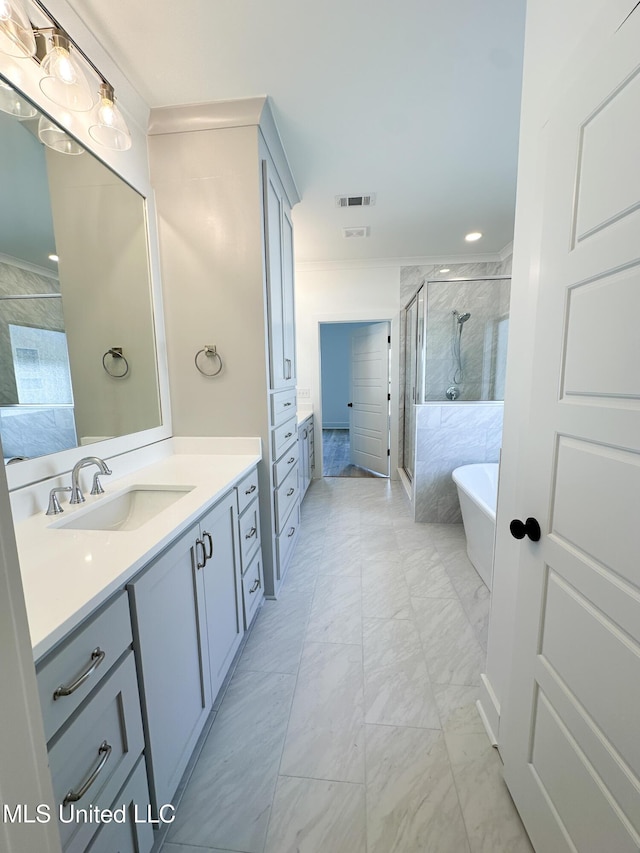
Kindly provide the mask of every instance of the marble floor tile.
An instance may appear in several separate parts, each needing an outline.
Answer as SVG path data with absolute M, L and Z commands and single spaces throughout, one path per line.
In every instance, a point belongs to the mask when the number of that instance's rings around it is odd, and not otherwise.
M 426 659 L 430 677 L 432 682 L 442 684 L 475 685 L 480 683 L 480 676 L 484 663 L 484 651 L 478 641 L 459 601 L 446 599 L 412 598 L 412 604 Z
M 281 776 L 278 782 L 265 850 L 265 853 L 366 853 L 365 810 L 364 785 Z
M 362 644 L 362 606 L 361 581 L 359 577 L 328 575 L 319 575 L 316 584 L 311 612 L 308 624 L 306 638 L 307 642 L 350 644 Z
M 433 684 L 433 690 L 438 707 L 442 729 L 448 733 L 486 733 L 476 705 L 479 695 L 479 690 L 477 686 L 470 687 L 466 686 Z
M 472 853 L 533 853 L 533 849 L 503 779 L 501 762 L 497 751 L 490 744 L 486 734 L 444 733 Z
M 266 673 L 246 672 L 235 674 L 186 788 L 175 820 L 168 833 L 168 841 L 199 846 L 246 851 L 246 853 L 262 853 L 295 684 L 295 676 Z
M 401 566 L 404 573 L 406 582 L 412 597 L 451 598 L 456 599 L 458 596 L 446 570 L 441 561 L 438 552 L 432 547 L 420 549 L 404 554 Z
M 312 599 L 312 593 L 295 593 L 288 590 L 279 601 L 265 601 L 256 619 L 236 667 L 236 671 L 253 671 L 297 674 L 303 646 Z
M 439 729 L 440 721 L 436 702 L 431 688 L 425 659 L 419 635 L 412 621 L 364 619 L 363 625 L 364 694 L 365 698 L 365 719 L 367 723 Z
M 469 849 L 464 824 L 442 732 L 399 727 L 366 725 L 367 807 L 367 853 L 468 853 Z
M 362 613 L 364 617 L 387 619 L 409 619 L 413 616 L 409 591 L 403 571 L 392 566 L 381 565 L 376 570 L 372 565 L 363 571 L 362 582 Z
M 320 558 L 317 567 L 318 574 L 325 575 L 336 575 L 357 577 L 361 577 L 361 558 L 352 556 L 348 553 L 344 555 L 328 556 Z
M 359 783 L 364 781 L 364 708 L 362 646 L 315 643 L 308 642 L 305 646 L 301 663 L 286 736 L 280 769 L 281 775 L 306 777 Z

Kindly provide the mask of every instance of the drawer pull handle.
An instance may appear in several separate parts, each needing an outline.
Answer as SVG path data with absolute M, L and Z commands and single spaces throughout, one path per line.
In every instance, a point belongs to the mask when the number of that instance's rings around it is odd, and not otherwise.
M 292 537 L 294 535 L 296 528 L 294 527 L 292 527 L 289 532 L 288 534 L 288 538 Z
M 295 457 L 291 457 L 288 461 L 287 459 L 287 464 L 289 465 L 295 462 Z
M 288 407 L 292 405 L 292 403 L 290 402 L 285 402 L 284 405 L 284 407 Z
M 245 534 L 245 539 L 249 539 L 256 535 L 257 531 L 257 529 L 254 525 L 248 532 L 249 533 Z
M 197 569 L 201 569 L 205 566 L 207 559 L 205 546 L 203 540 L 197 537 L 195 545 L 196 551 L 196 563 Z M 198 559 L 197 552 L 198 546 L 200 546 L 202 550 L 202 560 Z
M 254 583 L 250 589 L 249 591 L 250 595 L 259 589 L 261 585 L 259 577 L 258 579 L 257 577 Z
M 285 439 L 287 439 L 293 435 L 293 433 L 291 432 L 289 432 L 285 434 Z
M 78 677 L 72 684 L 67 686 L 61 685 L 54 691 L 53 698 L 54 701 L 62 697 L 73 694 L 93 673 L 105 658 L 106 653 L 98 647 L 92 651 L 89 666 Z
M 289 497 L 294 494 L 295 490 L 293 487 L 289 489 L 287 493 L 287 497 Z
M 86 780 L 77 791 L 71 790 L 66 794 L 62 804 L 65 809 L 68 804 L 78 802 L 87 792 L 96 780 L 98 776 L 104 768 L 111 754 L 112 750 L 111 746 L 105 739 L 100 746 L 98 751 L 99 761 L 95 768 Z
M 205 562 L 212 558 L 213 554 L 213 541 L 212 536 L 208 531 L 203 531 L 203 540 L 208 540 L 209 545 L 209 549 L 208 554 L 205 548 Z
M 257 487 L 254 483 L 249 489 L 245 491 L 245 495 L 247 495 L 252 494 L 256 489 Z

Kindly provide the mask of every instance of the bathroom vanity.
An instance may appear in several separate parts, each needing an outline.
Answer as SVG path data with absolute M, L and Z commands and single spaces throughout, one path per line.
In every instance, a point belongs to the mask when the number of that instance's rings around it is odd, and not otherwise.
M 313 412 L 301 411 L 298 416 L 298 440 L 300 456 L 300 490 L 301 500 L 303 499 L 313 477 L 315 466 L 314 421 Z
M 181 445 L 192 452 L 171 452 L 161 460 L 105 484 L 105 493 L 50 518 L 42 512 L 18 521 L 16 528 L 56 805 L 61 811 L 60 834 L 65 853 L 151 850 L 156 834 L 153 829 L 172 814 L 170 806 L 244 635 L 263 600 L 258 481 L 259 443 L 244 440 L 243 453 L 194 453 L 194 442 Z M 130 494 L 170 495 L 173 490 L 176 499 L 150 516 L 146 500 L 115 526 L 105 510 Z M 87 808 L 124 810 L 125 822 L 73 821 L 74 813 Z M 180 451 L 180 440 L 171 440 L 172 450 Z

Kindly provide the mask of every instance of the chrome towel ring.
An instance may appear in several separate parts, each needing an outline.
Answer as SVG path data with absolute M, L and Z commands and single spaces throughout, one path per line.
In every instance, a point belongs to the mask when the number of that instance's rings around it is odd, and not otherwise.
M 194 361 L 196 367 L 201 374 L 205 376 L 212 377 L 219 375 L 223 369 L 223 361 L 215 345 L 206 345 L 196 353 Z M 198 361 L 199 358 L 202 354 L 211 359 L 217 360 L 217 369 L 211 372 L 203 370 Z
M 112 347 L 105 352 L 102 358 L 102 362 L 105 372 L 114 378 L 123 378 L 127 376 L 129 372 L 129 363 L 124 355 L 121 347 Z M 112 368 L 119 361 L 123 362 L 125 367 L 124 372 L 113 372 L 107 365 L 107 356 L 111 356 L 113 361 L 109 363 Z

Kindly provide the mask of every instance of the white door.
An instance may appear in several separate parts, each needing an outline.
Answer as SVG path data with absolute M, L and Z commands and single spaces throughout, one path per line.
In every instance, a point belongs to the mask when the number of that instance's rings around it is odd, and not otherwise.
M 527 435 L 522 437 L 523 515 L 538 518 L 543 535 L 538 543 L 522 539 L 513 669 L 504 716 L 503 750 L 505 778 L 538 853 L 628 853 L 640 851 L 640 559 L 636 542 L 640 510 L 640 9 L 615 33 L 602 33 L 601 52 L 573 66 L 569 88 L 558 99 L 543 132 L 547 148 L 538 309 L 535 332 L 532 418 Z
M 350 451 L 352 464 L 369 469 L 375 472 L 389 476 L 389 365 L 390 333 L 388 321 L 365 326 L 354 331 L 351 338 L 351 402 L 350 425 Z

